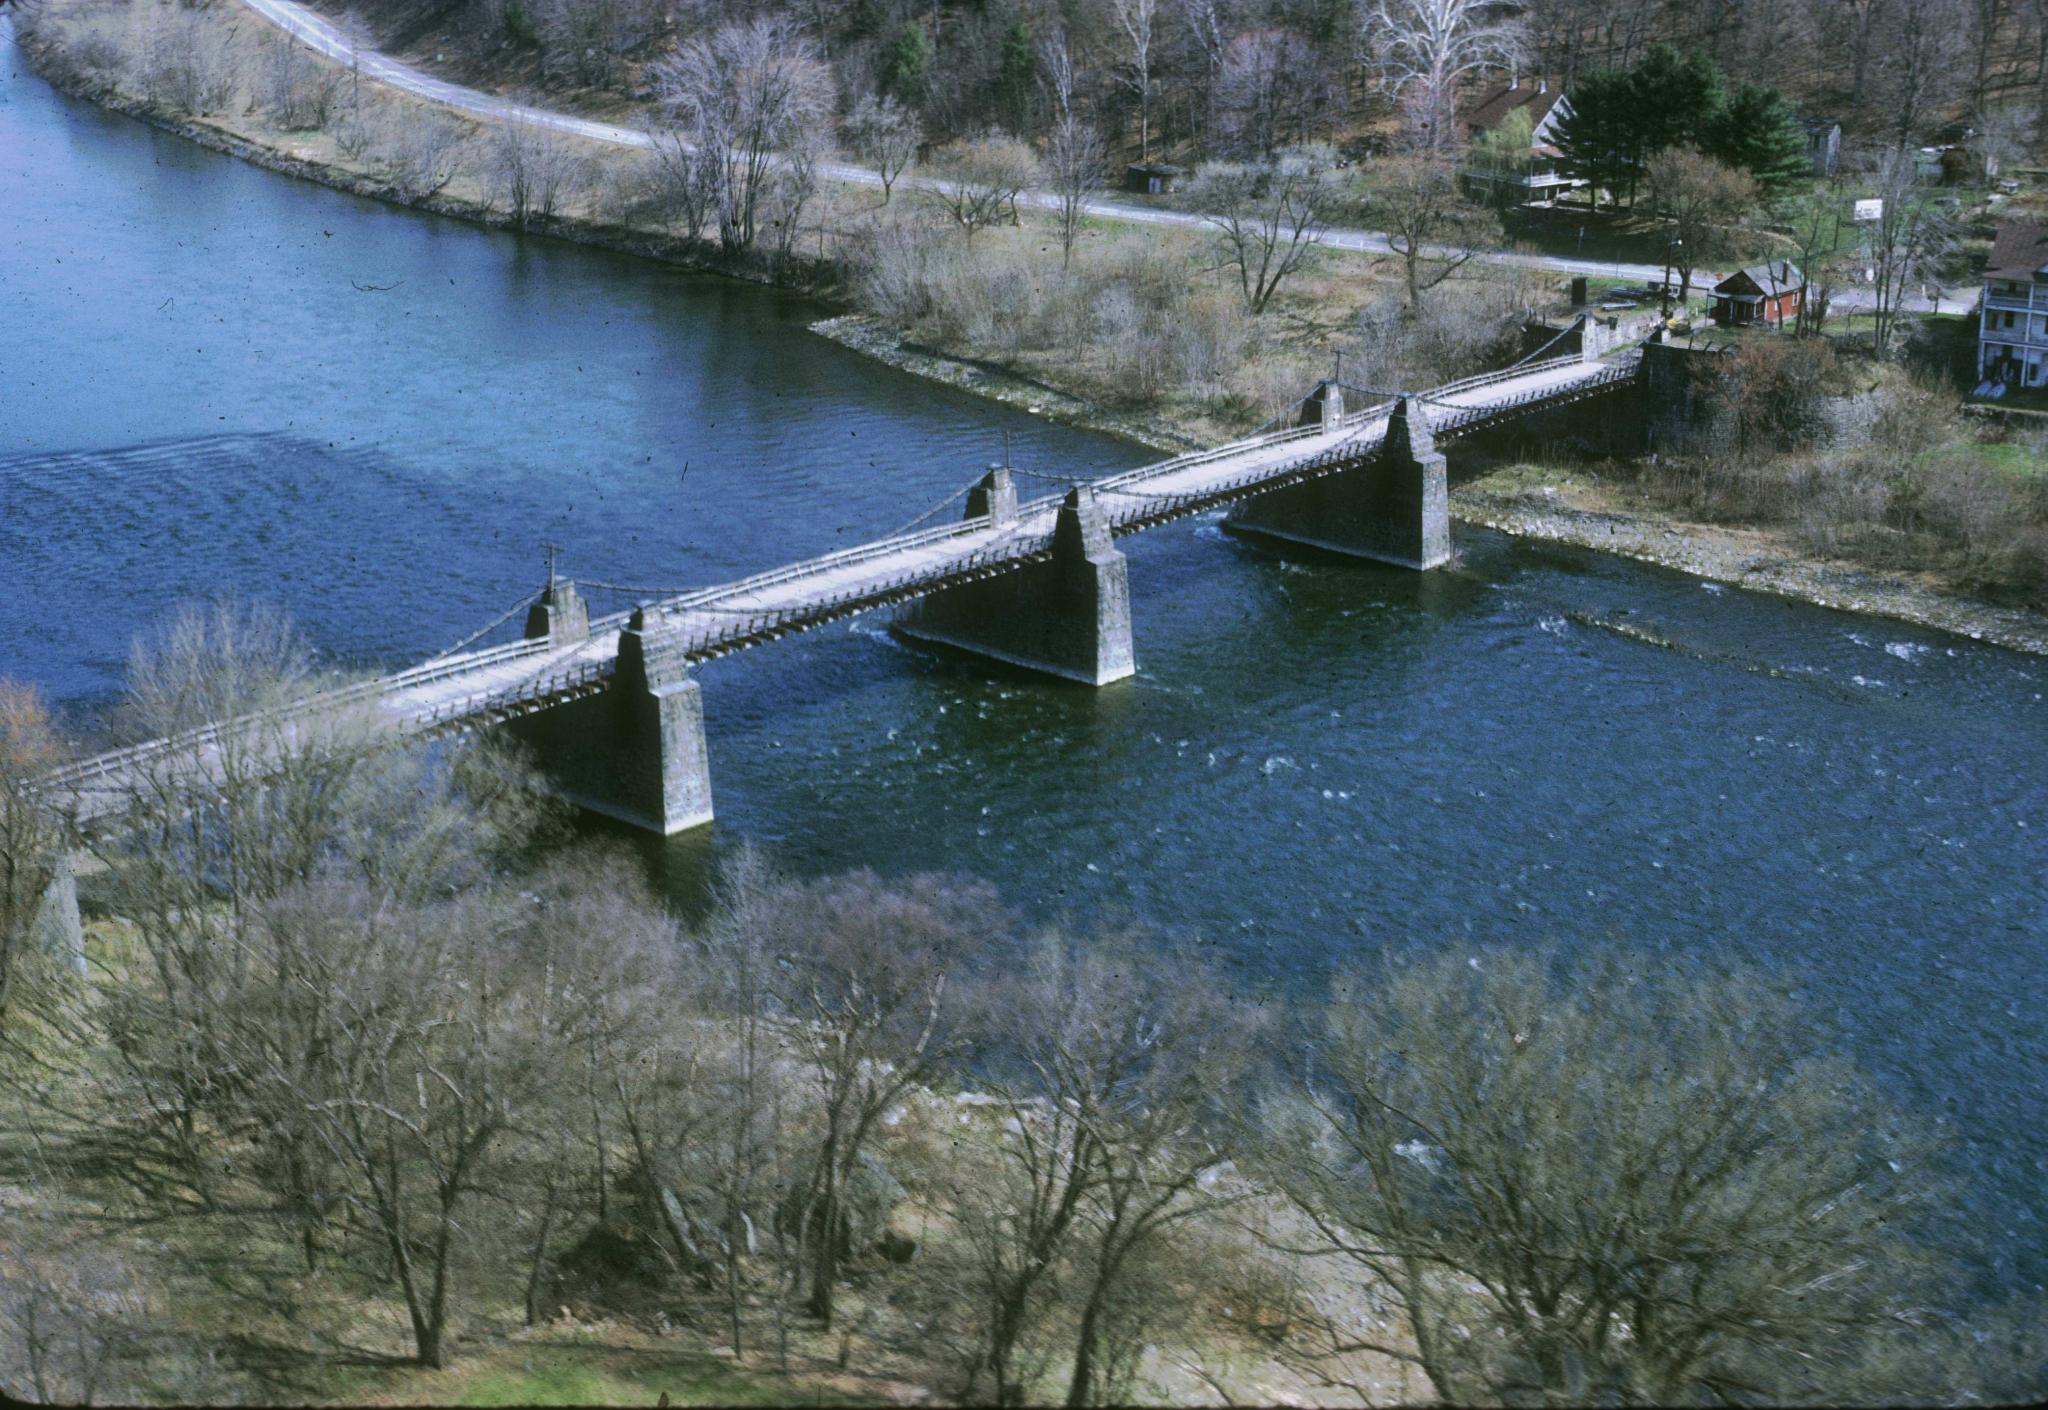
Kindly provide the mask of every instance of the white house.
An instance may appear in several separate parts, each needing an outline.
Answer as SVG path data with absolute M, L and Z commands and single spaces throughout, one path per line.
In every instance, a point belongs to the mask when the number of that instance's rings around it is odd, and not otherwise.
M 1490 188 L 1495 199 L 1510 204 L 1554 201 L 1561 193 L 1586 186 L 1586 180 L 1568 174 L 1563 168 L 1561 149 L 1556 145 L 1559 125 L 1572 111 L 1562 87 L 1538 78 L 1494 86 L 1461 113 L 1468 141 L 1494 129 L 1518 111 L 1526 113 L 1532 128 L 1530 148 L 1526 162 L 1502 169 L 1479 163 L 1467 165 L 1464 175 L 1475 187 Z M 1498 189 L 1503 185 L 1513 188 L 1512 194 Z
M 1980 380 L 2033 389 L 2048 384 L 2048 222 L 2022 221 L 2000 225 L 1987 266 L 1980 308 L 1978 367 Z

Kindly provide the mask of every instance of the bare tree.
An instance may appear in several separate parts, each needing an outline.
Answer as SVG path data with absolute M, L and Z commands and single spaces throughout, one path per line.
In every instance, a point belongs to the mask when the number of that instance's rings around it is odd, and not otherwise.
M 1870 172 L 1870 187 L 1882 204 L 1878 219 L 1864 226 L 1876 297 L 1873 313 L 1873 349 L 1880 358 L 1889 355 L 1899 317 L 1917 286 L 1928 280 L 1938 281 L 1943 266 L 1955 247 L 1956 235 L 1954 217 L 1920 190 L 1915 153 L 1901 147 L 1881 152 Z
M 1310 139 L 1319 115 L 1336 100 L 1333 86 L 1318 53 L 1308 40 L 1288 30 L 1268 28 L 1235 36 L 1227 45 L 1212 91 L 1211 103 L 1221 112 L 1221 126 L 1239 152 L 1251 157 L 1265 158 L 1282 145 Z
M 224 35 L 209 16 L 184 10 L 152 10 L 144 30 L 141 72 L 145 93 L 150 101 L 185 115 L 221 111 L 233 101 L 237 87 L 239 59 L 231 31 Z
M 1334 154 L 1327 147 L 1312 146 L 1284 151 L 1267 162 L 1211 164 L 1200 171 L 1191 191 L 1207 222 L 1217 229 L 1221 264 L 1236 271 L 1247 309 L 1261 314 L 1284 281 L 1303 267 L 1320 241 L 1325 228 L 1324 207 L 1329 197 Z
M 832 82 L 811 41 L 780 16 L 728 24 L 709 37 L 692 39 L 653 66 L 654 83 L 664 111 L 681 127 L 682 137 L 709 156 L 715 174 L 720 241 L 729 253 L 753 248 L 762 204 L 767 199 L 777 151 L 792 145 L 800 134 L 820 128 L 830 118 Z
M 89 1120 L 102 1144 L 119 1143 L 124 1171 L 162 1202 L 184 1189 L 209 1202 L 231 1143 L 259 1130 L 275 1155 L 257 1161 L 281 1186 L 290 1226 L 311 1255 L 323 1206 L 311 1163 L 289 1148 L 304 1123 L 276 1122 L 250 1103 L 250 1054 L 237 1051 L 258 1011 L 248 1005 L 253 986 L 272 982 L 277 968 L 259 921 L 272 900 L 324 875 L 350 875 L 406 901 L 476 886 L 511 847 L 522 846 L 539 814 L 523 774 L 487 749 L 458 747 L 437 761 L 401 748 L 362 699 L 320 693 L 332 683 L 279 614 L 225 603 L 183 611 L 161 636 L 137 644 L 120 717 L 132 737 L 165 741 L 133 762 L 122 787 L 124 828 L 97 846 L 110 870 L 116 905 L 135 927 L 140 979 L 72 1017 L 79 1047 L 109 1055 L 112 1070 L 100 1079 L 109 1101 Z
M 1372 223 L 1387 234 L 1390 248 L 1402 261 L 1409 317 L 1420 316 L 1422 297 L 1465 265 L 1479 250 L 1499 243 L 1499 218 L 1465 198 L 1451 163 L 1438 155 L 1420 152 L 1381 164 L 1375 171 L 1368 207 Z
M 820 188 L 818 168 L 832 153 L 828 132 L 820 128 L 800 131 L 784 150 L 783 158 L 772 171 L 761 213 L 774 234 L 777 263 L 787 264 L 794 252 L 803 213 Z
M 280 126 L 288 130 L 325 128 L 341 87 L 341 75 L 310 56 L 296 38 L 284 30 L 265 30 L 263 41 L 263 100 Z
M 61 761 L 61 743 L 35 690 L 0 679 L 0 1033 L 4 1030 L 22 976 L 38 959 L 37 923 L 64 844 L 63 823 L 51 800 L 38 789 L 45 775 Z
M 145 1339 L 149 1312 L 141 1283 L 122 1259 L 64 1234 L 53 1217 L 11 1208 L 6 1228 L 0 1235 L 0 1390 L 21 1402 L 92 1406 L 111 1392 L 121 1400 L 136 1399 L 136 1387 L 122 1379 L 123 1362 L 134 1356 Z
M 923 141 L 923 130 L 916 116 L 889 95 L 879 98 L 863 94 L 846 123 L 847 140 L 856 157 L 880 176 L 884 191 L 884 205 L 891 199 L 894 182 L 915 160 Z
M 2037 142 L 2048 141 L 2048 0 L 2030 0 L 2030 10 L 2036 43 L 2035 66 L 2035 96 L 2034 100 L 2036 117 L 2035 138 Z
M 501 197 L 517 226 L 523 230 L 535 222 L 544 228 L 553 221 L 566 193 L 582 178 L 585 164 L 561 134 L 510 120 L 498 126 L 492 139 L 491 169 Z
M 1832 182 L 1796 196 L 1779 212 L 1790 228 L 1798 265 L 1806 276 L 1807 284 L 1795 324 L 1795 331 L 1801 334 L 1820 333 L 1828 315 L 1843 242 L 1846 200 L 1838 184 Z
M 595 87 L 616 86 L 620 78 L 626 56 L 660 34 L 667 11 L 655 0 L 532 0 L 528 7 L 541 52 L 543 69 L 548 75 Z
M 1058 204 L 1058 226 L 1063 266 L 1068 266 L 1088 197 L 1101 188 L 1108 175 L 1107 156 L 1095 130 L 1069 113 L 1060 118 L 1047 144 L 1045 168 Z
M 1965 65 L 1961 51 L 1965 31 L 1953 0 L 1888 0 L 1887 20 L 1876 55 L 1877 100 L 1895 145 L 1909 146 L 1963 86 Z
M 1455 115 L 1461 85 L 1485 72 L 1513 68 L 1523 57 L 1523 41 L 1515 7 L 1502 0 L 1379 0 L 1367 19 L 1368 36 L 1378 51 L 1385 87 L 1402 102 L 1410 144 L 1420 150 L 1447 152 L 1461 141 Z
M 1066 32 L 1062 25 L 1039 45 L 1039 80 L 1050 100 L 1049 106 L 1056 122 L 1075 116 L 1076 77 Z
M 1069 1357 L 1067 1405 L 1095 1405 L 1104 1387 L 1106 1351 L 1118 1341 L 1116 1319 L 1131 1306 L 1132 1274 L 1186 1222 L 1216 1207 L 1219 1177 L 1228 1158 L 1218 1117 L 1243 1095 L 1250 1030 L 1218 979 L 1197 960 L 1153 935 L 1114 932 L 1081 939 L 1051 932 L 1038 938 L 1023 963 L 988 991 L 987 1079 L 1013 1112 L 989 1156 L 994 1168 L 974 1172 L 953 1197 L 974 1256 L 984 1342 L 976 1366 L 990 1374 L 998 1404 L 1022 1404 L 1032 1389 L 1020 1372 L 1018 1352 L 1030 1328 L 1045 1316 L 1055 1288 L 1064 1288 L 1079 1310 Z
M 792 1084 L 777 1060 L 782 1047 L 770 1027 L 777 891 L 784 885 L 759 853 L 745 848 L 722 866 L 715 884 L 713 919 L 701 941 L 711 976 L 707 998 L 723 1024 L 723 1038 L 705 1064 L 716 1112 L 701 1142 L 707 1153 L 706 1187 L 718 1207 L 720 1264 L 730 1339 L 735 1360 L 746 1355 L 744 1316 L 749 1291 L 744 1262 L 757 1246 L 757 1216 L 770 1196 L 784 1147 L 785 1090 Z M 788 1289 L 776 1287 L 778 1304 Z
M 1334 990 L 1328 1037 L 1300 1099 L 1275 1117 L 1264 1169 L 1316 1225 L 1318 1250 L 1349 1261 L 1397 1301 L 1413 1342 L 1395 1343 L 1368 1330 L 1337 1338 L 1338 1349 L 1375 1351 L 1420 1366 L 1445 1402 L 1674 1404 L 1698 1399 L 1826 1397 L 1846 1339 L 1881 1321 L 1886 1298 L 1903 1291 L 1903 1235 L 1915 1183 L 1926 1189 L 1922 1148 L 1901 1138 L 1865 1086 L 1816 1055 L 1801 1017 L 1755 982 L 1682 972 L 1653 978 L 1618 966 L 1565 977 L 1555 956 L 1493 951 L 1455 954 L 1347 978 Z
M 789 1041 L 816 1074 L 822 1129 L 814 1153 L 800 1226 L 813 1243 L 809 1311 L 830 1326 L 846 1235 L 849 1191 L 878 1121 L 905 1093 L 946 1068 L 961 1038 L 952 1021 L 951 980 L 970 944 L 987 944 L 1007 923 L 986 886 L 921 875 L 891 886 L 865 871 L 791 890 L 765 921 L 782 950 L 773 973 L 776 1007 L 786 1023 Z
M 1154 28 L 1159 0 L 1110 0 L 1110 11 L 1123 42 L 1126 58 L 1117 68 L 1117 77 L 1136 97 L 1139 105 L 1141 148 L 1140 161 L 1150 161 L 1151 107 L 1153 83 Z
M 975 232 L 1005 219 L 1016 220 L 1016 198 L 1040 177 L 1038 160 L 1027 145 L 995 129 L 975 138 L 951 142 L 934 153 L 931 163 L 931 197 L 971 241 Z
M 469 125 L 437 110 L 403 105 L 384 109 L 379 148 L 393 187 L 407 201 L 422 202 L 442 192 L 461 171 Z
M 320 997 L 335 1019 L 305 1097 L 316 1133 L 337 1164 L 348 1170 L 382 1240 L 406 1307 L 418 1361 L 433 1368 L 447 1365 L 455 1267 L 470 1224 L 467 1207 L 482 1184 L 488 1159 L 515 1121 L 518 1068 L 544 1055 L 514 1042 L 510 1020 L 519 998 L 500 931 L 504 922 L 479 903 L 463 900 L 427 907 L 394 906 L 371 890 L 342 883 L 272 908 L 268 920 L 280 946 L 292 952 L 320 984 Z
M 1645 179 L 1658 210 L 1670 227 L 1666 248 L 1666 269 L 1677 268 L 1681 282 L 1679 301 L 1681 308 L 1689 299 L 1693 270 L 1703 261 L 1729 245 L 1728 231 L 1754 209 L 1758 199 L 1754 181 L 1746 174 L 1690 148 L 1669 148 L 1652 156 L 1645 165 Z
M 1849 102 L 1859 107 L 1865 102 L 1882 46 L 1882 37 L 1895 0 L 1807 0 L 1815 33 L 1820 43 L 1848 56 Z
M 714 154 L 688 140 L 684 134 L 674 130 L 656 129 L 648 131 L 649 145 L 656 158 L 652 186 L 665 223 L 680 224 L 685 240 L 696 245 L 721 207 L 722 168 Z

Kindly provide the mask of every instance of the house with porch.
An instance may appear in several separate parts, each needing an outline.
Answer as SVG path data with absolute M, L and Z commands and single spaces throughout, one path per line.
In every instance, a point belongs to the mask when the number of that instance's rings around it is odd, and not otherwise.
M 1986 267 L 1980 305 L 1978 368 L 1979 382 L 2034 389 L 2048 383 L 2048 221 L 2014 221 L 1999 225 Z
M 1586 180 L 1564 171 L 1562 150 L 1556 145 L 1559 125 L 1572 111 L 1562 87 L 1542 77 L 1492 86 L 1459 114 L 1468 142 L 1495 131 L 1518 114 L 1527 118 L 1531 134 L 1526 155 L 1518 151 L 1504 160 L 1498 155 L 1466 162 L 1462 173 L 1468 189 L 1478 198 L 1500 205 L 1554 202 L 1563 193 L 1587 186 Z
M 1803 307 L 1807 281 L 1799 267 L 1783 261 L 1746 267 L 1726 277 L 1711 290 L 1712 314 L 1717 324 L 1726 327 L 1764 325 L 1782 328 L 1787 318 L 1796 320 Z

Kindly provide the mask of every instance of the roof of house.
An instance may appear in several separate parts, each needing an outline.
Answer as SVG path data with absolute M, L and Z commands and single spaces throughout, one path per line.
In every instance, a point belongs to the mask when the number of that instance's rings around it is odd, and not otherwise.
M 1782 261 L 1775 265 L 1748 266 L 1728 276 L 1715 286 L 1715 292 L 1734 292 L 1744 282 L 1763 295 L 1772 297 L 1802 289 L 1807 282 L 1801 270 L 1788 262 Z
M 2031 280 L 2048 264 L 2048 221 L 2015 221 L 1999 224 L 1985 273 L 1988 278 Z
M 1526 108 L 1532 127 L 1539 127 L 1565 95 L 1562 86 L 1541 78 L 1494 86 L 1481 94 L 1477 101 L 1468 106 L 1460 116 L 1472 133 L 1492 130 L 1517 109 Z

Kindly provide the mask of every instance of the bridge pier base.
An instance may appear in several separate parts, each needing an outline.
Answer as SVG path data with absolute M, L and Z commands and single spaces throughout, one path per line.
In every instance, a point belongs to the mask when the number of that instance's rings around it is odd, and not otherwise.
M 1101 686 L 1135 674 L 1126 558 L 1113 546 L 1108 523 L 1091 489 L 1081 485 L 1070 492 L 1059 512 L 1050 559 L 1016 568 L 989 579 L 954 586 L 920 599 L 901 611 L 893 629 L 904 637 L 951 647 L 1091 685 Z M 1008 472 L 997 467 L 970 498 L 968 518 L 989 517 L 998 527 L 1017 512 Z
M 688 676 L 681 640 L 649 629 L 643 609 L 636 612 L 621 633 L 616 671 L 604 691 L 513 720 L 507 727 L 532 749 L 537 766 L 553 792 L 582 808 L 660 835 L 671 835 L 712 821 L 713 807 L 700 685 Z
M 1223 525 L 1233 531 L 1300 543 L 1339 553 L 1421 570 L 1439 567 L 1450 558 L 1447 460 L 1436 448 L 1421 406 L 1403 397 L 1392 414 L 1382 452 L 1357 467 L 1253 497 L 1237 505 Z

